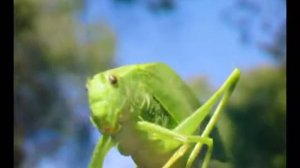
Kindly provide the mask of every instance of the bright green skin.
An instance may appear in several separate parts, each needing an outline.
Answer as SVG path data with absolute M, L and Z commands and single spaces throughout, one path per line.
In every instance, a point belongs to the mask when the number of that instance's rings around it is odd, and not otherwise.
M 203 144 L 209 145 L 212 149 L 212 139 L 209 138 L 209 134 L 215 124 L 217 117 L 221 110 L 217 108 L 212 120 L 207 126 L 201 136 L 196 134 L 202 122 L 221 95 L 228 93 L 222 100 L 220 107 L 224 105 L 239 78 L 239 70 L 235 70 L 221 88 L 200 108 L 200 104 L 198 100 L 181 78 L 170 68 L 166 65 L 161 63 L 149 63 L 151 64 L 130 65 L 112 69 L 96 75 L 87 82 L 87 86 L 91 113 L 91 119 L 93 123 L 98 129 L 102 133 L 102 137 L 95 149 L 91 163 L 89 168 L 101 168 L 106 154 L 112 146 L 117 145 L 120 152 L 125 155 L 130 155 L 138 167 L 146 168 L 173 167 L 188 167 L 193 163 L 194 158 L 199 152 L 190 153 L 196 143 L 200 149 Z M 209 149 L 203 163 L 206 168 L 210 157 L 211 153 Z M 178 150 L 182 153 L 183 157 L 177 157 L 173 154 Z M 188 143 L 190 146 L 183 146 Z

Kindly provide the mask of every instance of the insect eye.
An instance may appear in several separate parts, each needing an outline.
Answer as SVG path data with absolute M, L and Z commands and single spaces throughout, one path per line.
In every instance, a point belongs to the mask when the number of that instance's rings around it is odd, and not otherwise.
M 109 75 L 108 79 L 109 81 L 112 85 L 117 84 L 118 81 L 116 76 L 112 75 Z

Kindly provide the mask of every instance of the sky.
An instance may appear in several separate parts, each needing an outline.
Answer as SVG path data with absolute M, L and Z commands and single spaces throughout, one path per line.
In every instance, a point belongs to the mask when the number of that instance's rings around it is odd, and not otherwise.
M 89 0 L 85 16 L 87 20 L 101 21 L 107 24 L 111 27 L 117 38 L 117 45 L 115 62 L 119 66 L 129 64 L 152 62 L 163 62 L 168 64 L 184 79 L 197 75 L 206 75 L 210 80 L 214 87 L 218 87 L 224 81 L 234 68 L 239 68 L 243 71 L 261 65 L 274 63 L 271 57 L 254 46 L 242 44 L 239 32 L 226 24 L 222 20 L 222 11 L 227 7 L 231 7 L 234 1 L 224 0 L 217 0 L 213 1 L 207 0 L 201 0 L 177 1 L 177 7 L 174 12 L 156 13 L 151 12 L 145 7 L 143 3 L 138 3 L 130 6 L 122 4 L 116 5 L 112 1 L 96 0 Z M 256 34 L 260 37 L 263 38 L 263 34 Z

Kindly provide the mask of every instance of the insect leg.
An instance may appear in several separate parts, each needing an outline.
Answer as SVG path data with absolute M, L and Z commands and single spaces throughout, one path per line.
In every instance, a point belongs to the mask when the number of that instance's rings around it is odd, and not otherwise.
M 175 131 L 179 133 L 186 134 L 193 134 L 199 127 L 202 122 L 208 115 L 210 111 L 213 107 L 216 102 L 227 93 L 229 95 L 232 93 L 235 86 L 238 81 L 240 75 L 240 71 L 237 69 L 235 69 L 224 83 L 203 105 L 192 114 L 180 123 L 179 124 L 174 130 Z
M 194 143 L 201 144 L 201 145 L 205 144 L 208 146 L 208 150 L 206 156 L 205 154 L 204 162 L 202 166 L 202 168 L 207 168 L 211 156 L 213 145 L 213 140 L 210 138 L 205 138 L 198 136 L 187 136 L 187 142 L 178 149 L 174 155 L 173 153 L 173 155 L 164 166 L 163 168 L 169 168 L 179 157 L 183 156 L 183 155 L 186 151 L 189 146 L 190 143 Z M 189 168 L 187 166 L 191 166 L 193 162 L 194 161 L 190 162 L 185 168 Z M 197 153 L 191 153 L 197 155 L 199 152 Z
M 210 162 L 211 155 L 213 151 L 213 145 L 209 146 L 208 145 L 208 150 L 205 156 L 203 163 L 202 168 L 207 168 L 208 166 L 209 160 Z
M 190 168 L 194 162 L 194 161 L 196 157 L 199 153 L 201 148 L 203 145 L 203 143 L 199 142 L 201 143 L 197 143 L 190 155 L 185 168 Z M 209 144 L 207 144 L 208 148 L 208 150 L 205 156 L 202 166 L 202 168 L 207 168 L 208 164 L 209 163 L 212 152 L 213 147 L 213 143 Z
M 94 150 L 92 158 L 90 162 L 89 168 L 102 168 L 103 163 L 105 156 L 109 150 L 113 147 L 114 144 L 110 136 L 104 135 L 103 134 L 101 138 L 98 142 Z
M 228 100 L 232 91 L 230 88 L 224 95 L 217 107 L 213 114 L 213 115 L 210 120 L 203 132 L 201 136 L 202 137 L 208 137 L 214 126 L 217 121 L 218 118 L 224 106 Z M 191 165 L 194 161 L 197 155 L 200 151 L 202 147 L 202 145 L 200 142 L 198 145 L 197 143 L 191 154 L 188 160 L 187 164 L 187 168 L 191 167 Z M 204 164 L 208 164 L 210 158 L 211 153 L 208 151 L 206 156 L 210 157 L 208 159 L 208 161 L 206 157 L 205 158 L 205 159 L 202 167 L 206 165 Z M 207 155 L 209 154 L 209 156 Z M 210 148 L 209 149 L 210 151 Z
M 189 147 L 189 145 L 187 144 L 185 144 L 181 146 L 172 156 L 162 168 L 170 168 L 178 159 L 184 155 Z
M 148 132 L 151 134 L 155 135 L 160 139 L 166 138 L 171 138 L 180 142 L 182 142 L 177 145 L 177 147 L 181 144 L 183 143 L 198 142 L 200 141 L 206 143 L 204 144 L 210 143 L 211 139 L 207 137 L 193 136 L 184 135 L 160 126 L 146 121 L 140 121 L 138 122 L 137 123 L 137 128 L 144 131 Z
M 175 145 L 173 144 L 175 146 L 170 146 L 170 150 L 172 148 L 176 148 L 180 146 L 181 146 L 172 156 L 166 163 L 163 167 L 164 168 L 168 168 L 177 160 L 186 153 L 187 150 L 189 146 L 189 144 L 194 143 L 208 144 L 209 150 L 212 146 L 212 142 L 213 143 L 211 138 L 198 136 L 190 136 L 181 134 L 152 123 L 145 121 L 139 121 L 137 124 L 138 129 L 148 132 L 153 135 L 156 135 L 158 139 L 162 139 L 169 138 L 177 140 L 177 141 L 181 143 L 175 143 Z M 210 157 L 206 158 L 208 159 L 204 159 L 209 161 Z

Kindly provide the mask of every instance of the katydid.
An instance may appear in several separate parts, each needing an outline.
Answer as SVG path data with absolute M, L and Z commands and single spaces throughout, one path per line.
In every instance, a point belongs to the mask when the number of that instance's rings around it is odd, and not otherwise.
M 128 65 L 105 71 L 94 76 L 88 80 L 87 85 L 89 103 L 91 111 L 91 121 L 96 128 L 101 132 L 102 136 L 94 150 L 89 168 L 102 168 L 103 162 L 107 153 L 113 146 L 117 146 L 121 154 L 131 156 L 137 166 L 141 168 L 168 168 L 172 167 L 185 168 L 189 168 L 193 166 L 195 160 L 204 144 L 208 147 L 203 160 L 202 168 L 207 168 L 211 157 L 213 146 L 213 139 L 209 136 L 216 123 L 222 109 L 234 89 L 240 75 L 240 71 L 236 68 L 221 87 L 201 106 L 198 99 L 191 90 L 185 83 L 168 65 L 161 63 L 149 63 L 145 64 Z M 214 106 L 218 102 L 213 114 L 204 130 L 200 135 L 197 131 Z

